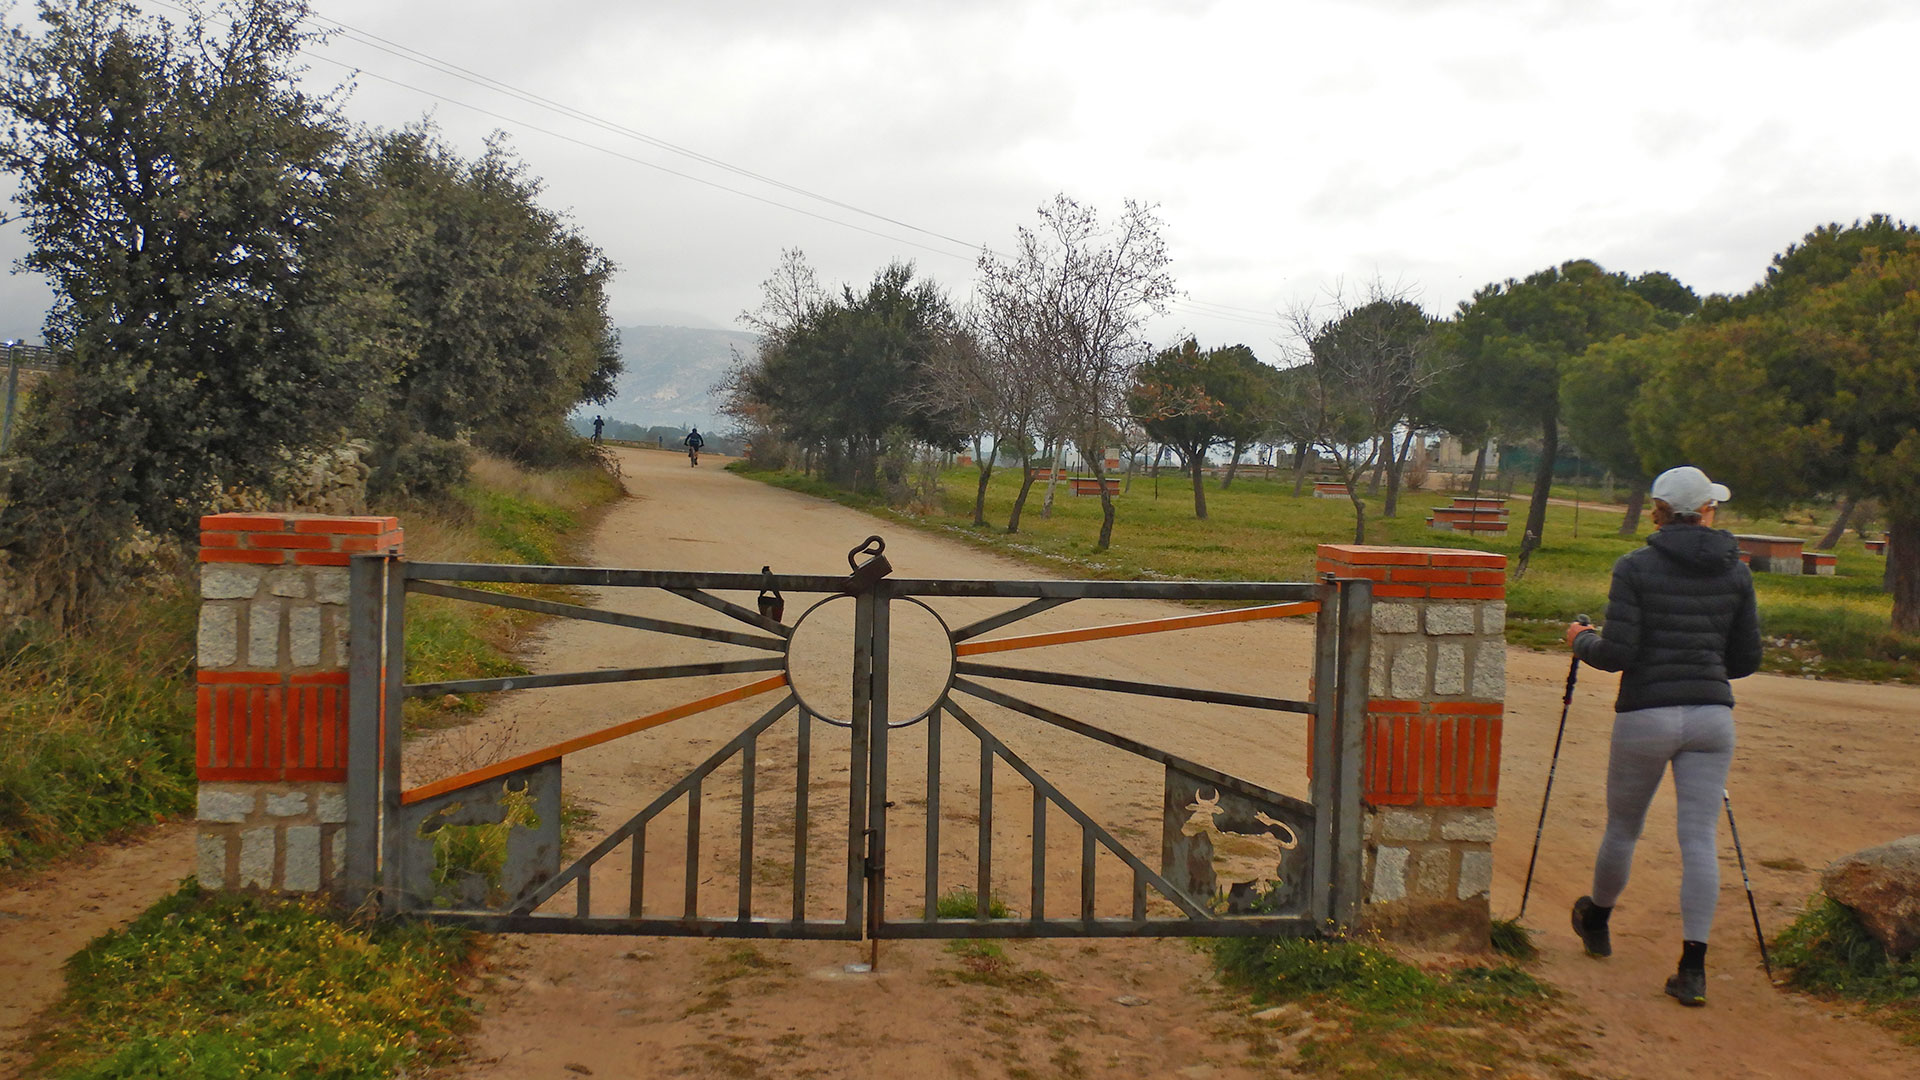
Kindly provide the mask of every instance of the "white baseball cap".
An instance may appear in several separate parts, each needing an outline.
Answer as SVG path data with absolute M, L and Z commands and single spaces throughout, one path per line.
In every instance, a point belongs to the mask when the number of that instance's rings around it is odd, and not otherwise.
M 1730 500 L 1730 490 L 1723 485 L 1714 482 L 1701 470 L 1692 466 L 1680 466 L 1661 473 L 1654 481 L 1650 490 L 1650 496 L 1665 503 L 1675 512 L 1692 513 L 1709 504 Z

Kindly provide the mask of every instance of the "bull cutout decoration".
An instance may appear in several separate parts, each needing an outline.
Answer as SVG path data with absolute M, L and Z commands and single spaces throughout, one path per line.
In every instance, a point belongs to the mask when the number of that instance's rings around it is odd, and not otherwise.
M 1163 874 L 1189 895 L 1229 914 L 1292 914 L 1304 909 L 1304 886 L 1310 866 L 1310 852 L 1302 850 L 1302 836 L 1311 836 L 1310 822 L 1295 811 L 1279 805 L 1280 795 L 1272 801 L 1257 799 L 1168 768 L 1165 793 L 1162 856 Z

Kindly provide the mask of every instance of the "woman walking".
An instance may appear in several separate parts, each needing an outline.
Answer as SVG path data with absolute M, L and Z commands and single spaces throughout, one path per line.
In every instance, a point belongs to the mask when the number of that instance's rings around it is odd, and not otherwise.
M 1600 670 L 1621 672 L 1607 777 L 1607 823 L 1596 860 L 1591 893 L 1573 903 L 1572 924 L 1590 957 L 1610 956 L 1609 918 L 1628 881 L 1634 849 L 1652 798 L 1669 765 L 1674 777 L 1682 868 L 1681 900 L 1683 947 L 1677 973 L 1666 981 L 1665 992 L 1689 1006 L 1705 1005 L 1705 956 L 1718 893 L 1717 825 L 1735 740 L 1730 682 L 1758 669 L 1761 649 L 1753 582 L 1731 533 L 1711 528 L 1717 503 L 1730 497 L 1728 490 L 1691 465 L 1662 472 L 1650 488 L 1656 530 L 1644 547 L 1620 558 L 1614 565 L 1604 628 L 1570 623 L 1566 638 L 1579 659 Z

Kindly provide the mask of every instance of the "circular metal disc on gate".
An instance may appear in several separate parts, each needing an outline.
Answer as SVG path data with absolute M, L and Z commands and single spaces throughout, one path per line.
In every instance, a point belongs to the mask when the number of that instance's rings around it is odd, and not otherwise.
M 831 723 L 846 726 L 853 714 L 852 701 L 856 598 L 836 595 L 814 604 L 797 621 L 787 649 L 787 673 L 793 691 L 810 713 Z M 900 727 L 922 719 L 943 698 L 952 680 L 955 656 L 948 628 L 938 615 L 921 602 L 910 598 L 893 601 L 889 606 L 889 631 L 886 642 L 889 726 Z

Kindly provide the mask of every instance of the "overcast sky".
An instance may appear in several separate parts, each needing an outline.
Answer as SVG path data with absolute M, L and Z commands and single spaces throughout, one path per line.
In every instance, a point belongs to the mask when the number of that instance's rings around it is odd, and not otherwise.
M 308 78 L 331 85 L 359 73 L 345 110 L 355 121 L 392 128 L 429 114 L 454 144 L 473 154 L 489 130 L 503 129 L 547 192 L 622 268 L 610 290 L 615 321 L 733 327 L 785 246 L 802 248 L 827 282 L 863 282 L 890 259 L 905 258 L 964 300 L 980 244 L 1004 250 L 1041 202 L 1063 191 L 1110 214 L 1128 197 L 1159 205 L 1184 301 L 1153 330 L 1160 343 L 1191 331 L 1206 345 L 1242 341 L 1276 360 L 1279 310 L 1377 277 L 1444 315 L 1480 286 L 1583 256 L 1617 271 L 1667 270 L 1702 293 L 1744 290 L 1760 277 L 1770 256 L 1818 224 L 1883 212 L 1913 220 L 1920 179 L 1908 113 L 1920 4 L 1839 0 L 1540 0 L 1145 1 L 677 1 L 317 0 L 316 11 L 352 29 L 314 51 Z M 410 62 L 396 45 L 859 211 L 797 194 Z M 0 334 L 38 340 L 46 286 L 17 273 L 0 290 Z M 23 240 L 9 226 L 0 253 L 17 259 Z M 711 187 L 720 183 L 792 210 Z

